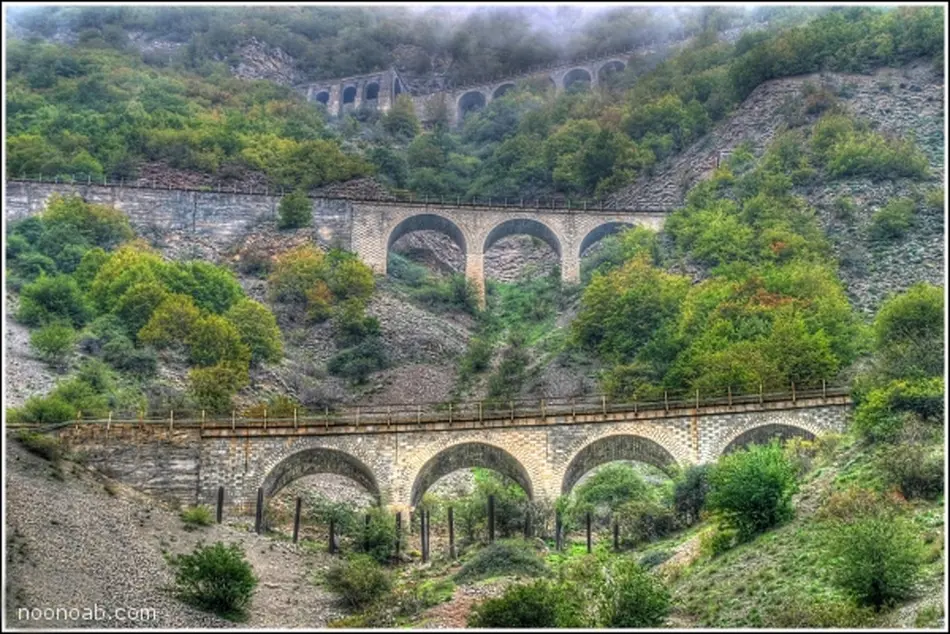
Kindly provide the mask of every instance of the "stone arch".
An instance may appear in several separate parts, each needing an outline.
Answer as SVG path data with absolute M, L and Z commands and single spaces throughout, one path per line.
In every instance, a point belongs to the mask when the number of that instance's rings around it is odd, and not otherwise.
M 620 60 L 610 60 L 603 64 L 598 70 L 598 77 L 601 78 L 613 73 L 621 72 L 626 69 L 626 64 Z
M 509 82 L 499 86 L 494 90 L 492 95 L 492 99 L 497 99 L 503 96 L 508 92 L 516 87 L 514 83 Z
M 816 437 L 814 433 L 802 427 L 786 424 L 766 424 L 743 431 L 730 440 L 723 450 L 722 455 L 730 453 L 747 446 L 755 444 L 765 444 L 774 438 L 784 441 L 793 437 L 798 437 L 812 440 Z
M 569 463 L 561 483 L 561 493 L 567 495 L 584 474 L 601 464 L 622 460 L 634 460 L 644 462 L 657 467 L 669 474 L 677 462 L 673 454 L 659 443 L 643 436 L 632 434 L 614 434 L 602 437 L 586 445 L 577 452 Z
M 330 93 L 325 90 L 317 92 L 314 98 L 317 102 L 327 105 L 329 101 L 330 97 Z
M 576 68 L 569 71 L 564 75 L 563 82 L 563 87 L 565 91 L 569 89 L 571 85 L 579 81 L 586 81 L 589 87 L 594 82 L 590 72 L 584 68 Z
M 343 91 L 342 96 L 342 102 L 344 105 L 352 103 L 355 103 L 357 92 L 356 86 L 351 85 L 346 87 Z
M 479 110 L 485 107 L 487 101 L 485 95 L 480 91 L 474 90 L 465 93 L 459 97 L 457 104 L 458 119 L 461 121 L 467 113 Z
M 467 241 L 464 233 L 457 224 L 446 218 L 435 214 L 416 214 L 401 221 L 391 230 L 387 241 L 386 252 L 387 257 L 390 250 L 395 242 L 404 235 L 415 231 L 426 230 L 437 231 L 449 236 L 459 247 L 464 255 L 468 252 Z
M 483 243 L 482 253 L 487 252 L 493 244 L 505 237 L 512 235 L 524 234 L 536 237 L 546 242 L 560 258 L 562 254 L 562 243 L 555 231 L 540 221 L 528 218 L 513 218 L 500 223 L 489 231 Z
M 579 257 L 591 246 L 607 236 L 634 227 L 632 223 L 621 221 L 605 222 L 587 233 L 581 242 L 577 257 Z
M 365 86 L 364 93 L 364 100 L 378 100 L 379 92 L 380 87 L 378 82 L 370 82 Z
M 413 480 L 409 504 L 414 507 L 421 501 L 423 495 L 428 488 L 442 477 L 460 469 L 476 467 L 489 468 L 510 478 L 519 484 L 531 500 L 534 496 L 534 489 L 528 472 L 522 464 L 506 450 L 494 445 L 481 442 L 463 442 L 448 447 L 438 452 L 421 467 Z
M 340 450 L 322 447 L 302 449 L 289 455 L 272 467 L 264 479 L 262 486 L 265 500 L 270 499 L 290 482 L 305 476 L 322 473 L 330 473 L 350 478 L 360 484 L 378 500 L 380 499 L 380 489 L 376 478 L 370 469 L 360 460 L 352 455 Z

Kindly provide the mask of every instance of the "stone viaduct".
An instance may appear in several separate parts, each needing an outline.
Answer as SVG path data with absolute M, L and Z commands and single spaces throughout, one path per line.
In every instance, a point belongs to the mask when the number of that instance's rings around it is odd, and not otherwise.
M 511 200 L 449 204 L 424 201 L 364 200 L 313 197 L 313 233 L 315 241 L 325 246 L 335 245 L 354 252 L 379 275 L 386 275 L 389 249 L 404 234 L 420 230 L 435 230 L 447 234 L 465 255 L 465 273 L 476 285 L 480 298 L 484 300 L 483 258 L 486 251 L 501 238 L 516 234 L 527 234 L 545 241 L 560 258 L 562 279 L 569 284 L 579 282 L 580 254 L 603 237 L 624 228 L 638 225 L 660 230 L 667 211 L 570 209 L 539 207 L 535 201 Z M 244 235 L 262 222 L 275 219 L 280 196 L 262 191 L 251 194 L 85 184 L 76 185 L 7 180 L 5 203 L 8 221 L 41 212 L 52 193 L 77 193 L 88 201 L 112 206 L 125 212 L 136 229 L 146 235 L 159 235 L 179 230 L 207 241 L 224 251 L 240 243 Z
M 559 94 L 577 84 L 594 90 L 609 73 L 623 71 L 635 55 L 650 55 L 656 52 L 656 44 L 621 52 L 584 60 L 568 62 L 530 70 L 519 75 L 478 82 L 423 94 L 410 94 L 406 84 L 395 69 L 364 75 L 304 83 L 294 87 L 310 101 L 324 104 L 331 116 L 341 116 L 361 105 L 387 112 L 399 94 L 404 93 L 411 95 L 417 116 L 423 121 L 427 120 L 432 107 L 443 101 L 452 125 L 459 124 L 466 113 L 480 109 L 526 80 L 544 82 Z M 664 51 L 681 46 L 683 41 L 662 47 Z
M 552 501 L 570 491 L 583 475 L 599 465 L 621 459 L 649 463 L 670 473 L 678 467 L 711 461 L 737 447 L 776 436 L 812 438 L 827 431 L 844 431 L 850 411 L 850 398 L 844 389 L 772 395 L 735 402 L 680 403 L 648 409 L 626 406 L 561 407 L 514 413 L 467 410 L 408 418 L 364 417 L 324 420 L 322 416 L 280 421 L 208 421 L 154 420 L 147 423 L 104 421 L 69 424 L 57 432 L 70 449 L 81 454 L 89 465 L 145 491 L 184 504 L 214 504 L 218 488 L 223 487 L 231 515 L 253 512 L 259 486 L 268 500 L 294 479 L 313 474 L 334 473 L 354 480 L 387 505 L 400 510 L 414 507 L 427 489 L 441 477 L 462 468 L 487 467 L 514 479 L 532 499 Z

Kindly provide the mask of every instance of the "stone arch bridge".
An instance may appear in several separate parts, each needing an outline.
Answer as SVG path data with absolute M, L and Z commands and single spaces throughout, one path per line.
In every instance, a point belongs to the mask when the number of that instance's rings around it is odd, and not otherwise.
M 710 461 L 740 446 L 775 436 L 811 438 L 828 431 L 844 431 L 852 406 L 846 388 L 794 393 L 696 403 L 675 403 L 647 408 L 596 401 L 551 403 L 532 410 L 483 410 L 482 406 L 394 415 L 389 408 L 350 411 L 343 419 L 318 416 L 282 421 L 189 420 L 173 419 L 152 422 L 84 421 L 57 431 L 70 449 L 84 455 L 87 464 L 143 490 L 186 504 L 214 504 L 219 486 L 225 489 L 226 504 L 232 514 L 253 513 L 259 487 L 268 500 L 296 478 L 328 472 L 353 479 L 384 503 L 398 510 L 411 509 L 436 480 L 458 469 L 476 467 L 492 468 L 518 482 L 531 499 L 552 501 L 569 491 L 585 473 L 606 462 L 635 459 L 671 472 L 680 467 Z

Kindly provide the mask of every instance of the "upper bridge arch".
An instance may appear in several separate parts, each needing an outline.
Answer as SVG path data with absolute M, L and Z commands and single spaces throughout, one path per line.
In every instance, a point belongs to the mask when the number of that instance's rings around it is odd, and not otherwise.
M 458 120 L 460 123 L 468 112 L 475 112 L 484 108 L 487 104 L 489 100 L 485 93 L 479 90 L 472 90 L 464 93 L 458 98 L 457 105 Z
M 492 99 L 497 99 L 503 97 L 506 93 L 517 88 L 513 82 L 507 82 L 502 84 L 495 89 L 492 94 Z
M 791 438 L 803 438 L 807 440 L 814 440 L 816 434 L 801 426 L 788 424 L 766 424 L 756 427 L 750 428 L 731 439 L 722 451 L 723 455 L 757 444 L 766 444 L 772 440 L 777 439 L 783 442 Z
M 443 216 L 435 214 L 423 213 L 410 216 L 397 224 L 389 233 L 386 245 L 387 255 L 396 241 L 403 236 L 414 231 L 429 230 L 441 232 L 451 238 L 465 255 L 468 251 L 468 242 L 462 229 L 454 222 Z
M 622 72 L 626 69 L 626 62 L 619 59 L 613 59 L 607 61 L 598 68 L 597 72 L 598 78 L 603 78 L 613 73 Z
M 581 241 L 577 255 L 582 256 L 587 249 L 607 236 L 621 232 L 634 227 L 634 224 L 626 221 L 611 221 L 599 225 L 588 232 Z
M 571 86 L 579 82 L 585 82 L 588 88 L 593 84 L 594 79 L 590 71 L 585 68 L 575 68 L 568 71 L 563 78 L 563 90 L 570 90 Z

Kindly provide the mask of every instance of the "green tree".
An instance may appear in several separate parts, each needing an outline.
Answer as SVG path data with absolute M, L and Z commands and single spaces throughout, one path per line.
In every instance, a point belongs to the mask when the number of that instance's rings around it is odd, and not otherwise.
M 295 229 L 308 226 L 312 221 L 312 203 L 303 190 L 299 189 L 281 198 L 278 210 L 278 229 Z
M 243 343 L 250 349 L 252 363 L 271 362 L 278 362 L 283 357 L 283 350 L 280 331 L 273 313 L 260 303 L 250 299 L 245 298 L 234 304 L 223 316 L 235 326 Z
M 389 112 L 383 117 L 382 122 L 383 129 L 389 134 L 399 139 L 412 139 L 420 132 L 420 125 L 415 113 L 413 102 L 408 95 L 402 94 L 397 96 Z

